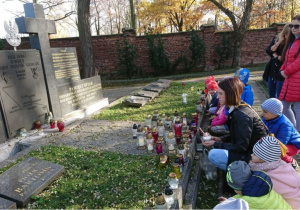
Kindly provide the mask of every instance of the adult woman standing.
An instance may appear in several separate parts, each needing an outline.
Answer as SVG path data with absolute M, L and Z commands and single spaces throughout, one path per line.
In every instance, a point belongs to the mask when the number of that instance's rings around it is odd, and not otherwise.
M 288 37 L 287 42 L 284 48 L 282 55 L 286 55 L 285 56 L 284 62 L 280 70 L 281 74 L 285 79 L 279 98 L 283 104 L 283 112 L 289 119 L 293 124 L 298 132 L 300 132 L 300 26 L 300 15 L 296 15 L 292 20 L 291 24 L 288 25 L 291 29 L 291 32 Z M 291 107 L 293 103 L 294 113 Z
M 219 82 L 218 97 L 221 106 L 225 105 L 229 113 L 227 123 L 230 133 L 221 137 L 212 137 L 211 141 L 202 142 L 204 146 L 212 146 L 215 148 L 209 151 L 209 160 L 215 165 L 223 170 L 225 170 L 230 163 L 237 160 L 242 160 L 247 162 L 250 160 L 253 146 L 259 139 L 267 135 L 264 125 L 256 112 L 248 105 L 241 101 L 241 95 L 243 91 L 243 84 L 238 77 L 233 78 L 226 78 Z
M 284 82 L 284 78 L 283 77 L 280 73 L 279 71 L 283 63 L 282 60 L 284 60 L 284 56 L 282 56 L 282 52 L 286 43 L 288 35 L 290 31 L 289 26 L 289 24 L 286 24 L 278 35 L 274 37 L 271 43 L 267 49 L 266 50 L 267 54 L 271 57 L 271 59 L 268 64 L 267 67 L 266 71 L 263 76 L 268 82 L 269 98 L 278 98 L 281 91 L 282 86 Z

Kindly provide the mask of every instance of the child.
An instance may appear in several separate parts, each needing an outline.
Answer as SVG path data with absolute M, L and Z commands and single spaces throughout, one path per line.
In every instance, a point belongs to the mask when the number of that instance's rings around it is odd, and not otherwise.
M 288 149 L 288 151 L 282 159 L 288 163 L 292 163 L 292 165 L 296 170 L 300 170 L 297 161 L 292 158 L 294 156 L 298 154 L 300 150 L 300 135 L 294 127 L 290 120 L 286 116 L 282 114 L 283 108 L 282 102 L 275 98 L 270 98 L 265 101 L 261 106 L 263 112 L 262 115 L 262 119 L 265 124 L 268 128 L 270 132 L 274 134 L 276 138 L 280 140 Z
M 217 109 L 218 104 L 218 100 L 217 95 L 218 97 L 217 89 L 218 91 L 218 85 L 216 81 L 211 81 L 211 82 L 207 84 L 208 92 L 212 97 L 211 101 L 209 105 L 209 110 L 207 111 L 211 114 L 215 114 L 215 113 Z
M 214 76 L 208 76 L 207 78 L 206 76 L 205 83 L 205 89 L 204 91 L 205 95 L 205 99 L 207 97 L 208 91 L 207 86 L 210 82 L 215 81 L 215 80 Z
M 252 171 L 261 170 L 267 172 L 271 178 L 273 185 L 273 190 L 282 196 L 289 205 L 294 209 L 300 209 L 300 178 L 296 172 L 291 165 L 281 160 L 281 155 L 284 154 L 283 150 L 280 145 L 278 140 L 275 138 L 270 136 L 266 136 L 261 139 L 254 145 L 253 150 L 252 159 L 249 164 Z
M 211 126 L 208 126 L 213 133 L 218 134 L 225 134 L 229 133 L 229 129 L 227 125 L 226 126 L 227 117 L 229 117 L 225 115 L 225 105 L 224 105 L 220 107 L 216 114 L 217 115 L 213 120 L 212 118 Z
M 272 190 L 272 182 L 269 176 L 265 173 L 261 171 L 255 171 L 252 173 L 249 166 L 246 162 L 242 161 L 235 161 L 229 165 L 227 169 L 227 181 L 229 186 L 234 189 L 237 195 L 233 196 L 234 199 L 242 199 L 248 203 L 250 209 L 291 209 L 288 203 L 278 194 Z
M 254 101 L 253 94 L 251 87 L 251 85 L 247 84 L 250 74 L 249 70 L 245 68 L 241 68 L 235 72 L 234 76 L 239 78 L 244 84 L 243 92 L 241 96 L 242 101 L 246 102 L 247 103 L 251 106 L 252 106 Z

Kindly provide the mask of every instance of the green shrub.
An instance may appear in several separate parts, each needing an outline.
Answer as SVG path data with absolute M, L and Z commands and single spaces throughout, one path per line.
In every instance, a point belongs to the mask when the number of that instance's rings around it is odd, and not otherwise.
M 117 44 L 119 67 L 119 71 L 121 75 L 125 75 L 128 79 L 132 78 L 138 75 L 139 71 L 137 66 L 135 64 L 135 60 L 137 52 L 136 48 L 131 44 L 130 44 L 126 34 L 123 34 L 123 44 L 121 45 L 118 39 Z
M 167 75 L 171 73 L 171 64 L 169 59 L 165 52 L 164 46 L 164 42 L 160 35 L 159 34 L 155 35 L 149 33 L 146 37 L 148 42 L 148 54 L 150 61 L 150 63 L 154 70 L 154 76 L 165 75 Z M 155 44 L 155 37 L 157 40 L 157 44 Z
M 4 48 L 5 47 L 4 42 L 1 38 L 0 41 L 0 50 L 3 50 Z
M 232 58 L 233 54 L 233 50 L 231 40 L 231 38 L 226 36 L 224 33 L 222 36 L 222 40 L 220 44 L 215 48 L 215 51 L 218 56 L 218 60 L 216 61 L 218 64 L 218 69 L 220 69 L 224 67 L 224 62 L 229 59 Z

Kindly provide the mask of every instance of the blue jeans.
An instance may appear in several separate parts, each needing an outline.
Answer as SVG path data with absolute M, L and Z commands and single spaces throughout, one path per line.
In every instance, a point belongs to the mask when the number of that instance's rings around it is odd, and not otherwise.
M 210 162 L 212 163 L 217 167 L 225 171 L 226 171 L 227 167 L 228 159 L 228 150 L 220 149 L 210 149 L 208 157 Z
M 269 94 L 269 98 L 279 98 L 279 97 L 284 81 L 279 81 L 275 79 L 271 78 L 273 77 L 268 77 L 268 86 Z

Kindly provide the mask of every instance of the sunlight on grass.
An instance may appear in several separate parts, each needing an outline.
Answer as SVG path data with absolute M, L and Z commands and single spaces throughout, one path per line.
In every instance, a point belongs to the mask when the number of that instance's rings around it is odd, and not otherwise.
M 197 95 L 197 90 L 199 89 L 202 91 L 204 88 L 204 82 L 190 83 L 186 83 L 183 87 L 182 83 L 176 82 L 172 82 L 170 87 L 166 90 L 162 92 L 159 96 L 152 101 L 147 103 L 146 105 L 140 108 L 130 107 L 123 105 L 120 101 L 120 103 L 110 108 L 104 110 L 100 113 L 94 116 L 94 119 L 111 120 L 121 120 L 144 121 L 144 120 L 148 114 L 153 114 L 154 110 L 158 110 L 160 114 L 165 113 L 167 117 L 168 115 L 173 116 L 176 109 L 182 116 L 184 112 L 188 114 L 195 112 L 195 104 L 197 100 L 199 100 L 201 95 Z M 187 104 L 183 104 L 182 93 L 187 93 L 188 102 Z M 193 85 L 194 90 L 190 90 Z
M 102 151 L 90 151 L 62 146 L 58 147 L 52 146 L 42 146 L 39 150 L 31 152 L 28 156 L 31 156 L 62 165 L 65 167 L 65 171 L 60 178 L 50 185 L 37 196 L 32 196 L 33 202 L 28 204 L 27 208 L 32 209 L 38 208 L 47 209 L 106 209 L 110 208 L 127 209 L 141 209 L 147 206 L 153 207 L 153 198 L 156 194 L 164 189 L 168 175 L 172 170 L 171 163 L 175 161 L 175 156 L 171 156 L 169 165 L 163 170 L 157 170 L 158 156 L 127 155 L 118 153 Z

